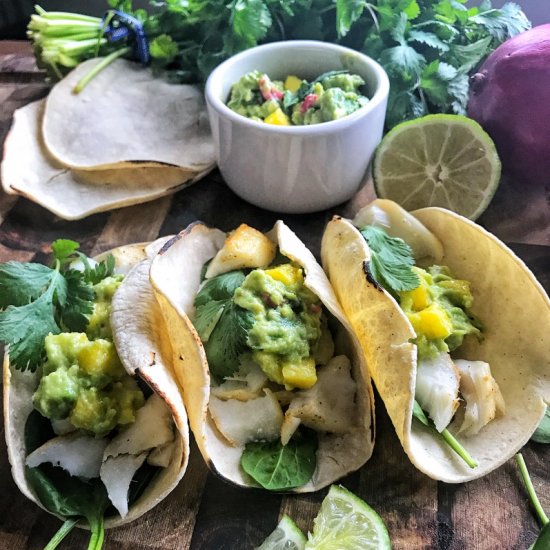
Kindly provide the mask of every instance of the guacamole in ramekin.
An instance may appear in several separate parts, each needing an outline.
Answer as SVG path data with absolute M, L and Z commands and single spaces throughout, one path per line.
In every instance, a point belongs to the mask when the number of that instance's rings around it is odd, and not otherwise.
M 354 112 L 368 103 L 369 99 L 360 93 L 360 89 L 366 82 L 359 76 L 343 70 L 325 72 L 310 82 L 290 74 L 284 81 L 273 81 L 267 74 L 256 71 L 249 72 L 232 86 L 228 107 L 234 111 L 253 120 L 275 125 L 310 125 L 337 120 Z

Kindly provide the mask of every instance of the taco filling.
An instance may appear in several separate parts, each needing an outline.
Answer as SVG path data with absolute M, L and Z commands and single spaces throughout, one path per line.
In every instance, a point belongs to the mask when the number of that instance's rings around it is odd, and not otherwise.
M 193 322 L 204 346 L 211 375 L 211 390 L 209 412 L 217 428 L 230 445 L 244 447 L 240 461 L 241 467 L 256 482 L 267 489 L 282 490 L 300 486 L 309 482 L 316 468 L 316 452 L 325 435 L 347 433 L 357 426 L 355 411 L 356 383 L 352 376 L 350 360 L 344 355 L 336 355 L 331 328 L 333 321 L 317 295 L 304 285 L 304 268 L 282 254 L 267 236 L 243 224 L 227 238 L 224 245 L 206 267 L 205 278 L 194 301 L 195 311 Z
M 370 274 L 376 282 L 394 297 L 416 333 L 416 337 L 410 341 L 416 345 L 417 361 L 415 399 L 420 408 L 428 415 L 437 431 L 443 432 L 456 416 L 460 424 L 458 432 L 470 436 L 476 434 L 493 419 L 505 413 L 504 401 L 497 383 L 493 377 L 488 363 L 481 361 L 470 361 L 454 358 L 460 355 L 460 347 L 468 334 L 483 339 L 483 325 L 471 312 L 474 300 L 468 281 L 455 278 L 448 267 L 431 263 L 423 268 L 416 265 L 413 250 L 406 242 L 408 236 L 392 223 L 395 213 L 393 209 L 384 210 L 385 201 L 377 201 L 361 212 L 359 221 L 361 234 L 369 246 L 371 253 Z M 425 241 L 421 249 L 428 251 L 431 245 Z M 409 216 L 406 212 L 397 212 L 398 217 Z M 382 212 L 384 223 L 379 223 Z M 368 220 L 372 225 L 361 224 Z M 415 416 L 421 416 L 417 409 Z
M 31 492 L 44 508 L 66 520 L 61 530 L 65 532 L 73 526 L 79 518 L 85 518 L 91 527 L 93 540 L 102 540 L 104 517 L 126 518 L 130 505 L 136 502 L 156 475 L 170 464 L 175 453 L 177 441 L 171 412 L 162 399 L 145 383 L 128 373 L 121 362 L 114 344 L 110 320 L 113 296 L 123 281 L 124 275 L 113 275 L 114 257 L 98 264 L 80 255 L 79 264 L 58 261 L 52 276 L 54 281 L 67 281 L 68 291 L 64 301 L 59 298 L 66 283 L 59 284 L 55 294 L 50 294 L 51 285 L 39 300 L 50 297 L 51 306 L 62 314 L 39 345 L 34 362 L 21 362 L 18 347 L 9 342 L 10 362 L 6 378 L 9 423 L 6 430 L 11 453 L 20 444 L 14 440 L 20 438 L 24 458 L 15 457 L 16 462 L 23 461 L 25 479 Z M 28 273 L 38 270 L 48 273 L 49 268 L 35 264 L 19 264 L 12 262 L 3 266 L 2 273 Z M 3 330 L 8 324 L 17 307 L 12 305 L 2 313 Z M 24 434 L 13 433 L 13 428 L 23 414 Z M 75 301 L 74 288 L 78 288 L 80 303 Z

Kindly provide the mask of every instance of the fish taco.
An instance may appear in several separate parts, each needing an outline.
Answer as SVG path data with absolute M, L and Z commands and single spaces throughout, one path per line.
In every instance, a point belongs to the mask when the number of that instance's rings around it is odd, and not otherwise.
M 191 427 L 201 453 L 211 468 L 224 479 L 240 486 L 299 492 L 314 491 L 361 467 L 371 455 L 374 442 L 374 418 L 372 388 L 360 349 L 323 271 L 309 250 L 285 224 L 279 221 L 267 235 L 244 224 L 228 234 L 200 223 L 192 224 L 164 245 L 152 262 L 150 277 L 168 328 L 174 352 L 175 371 L 182 387 Z
M 498 239 L 476 224 L 452 212 L 439 208 L 424 208 L 410 214 L 391 201 L 377 199 L 359 212 L 353 222 L 336 216 L 329 223 L 322 239 L 322 261 L 337 296 L 362 345 L 370 372 L 405 451 L 415 466 L 432 478 L 448 482 L 462 482 L 477 478 L 498 467 L 517 452 L 529 439 L 543 416 L 550 397 L 550 366 L 549 361 L 550 303 L 544 290 L 523 262 Z
M 56 536 L 58 542 L 75 525 L 91 529 L 94 548 L 101 548 L 105 528 L 119 526 L 134 520 L 163 500 L 177 484 L 187 468 L 189 443 L 186 411 L 171 367 L 172 349 L 163 329 L 163 319 L 148 282 L 150 258 L 165 241 L 160 240 L 148 245 L 123 246 L 92 260 L 79 253 L 73 241 L 63 240 L 54 242 L 54 264 L 52 268 L 34 263 L 9 262 L 0 266 L 0 286 L 4 290 L 0 314 L 0 336 L 7 345 L 4 360 L 4 411 L 6 442 L 14 480 L 24 495 L 65 522 Z M 28 323 L 29 315 L 40 319 L 40 323 L 31 327 Z M 13 336 L 17 329 L 22 337 Z

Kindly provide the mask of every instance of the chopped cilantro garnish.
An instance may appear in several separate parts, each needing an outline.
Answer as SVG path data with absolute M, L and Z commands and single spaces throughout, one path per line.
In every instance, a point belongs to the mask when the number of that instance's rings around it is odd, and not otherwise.
M 92 267 L 86 257 L 77 250 L 80 244 L 69 240 L 58 240 L 51 244 L 55 263 L 51 268 L 40 264 L 11 261 L 0 265 L 0 341 L 7 345 L 11 364 L 18 369 L 35 371 L 44 358 L 44 339 L 50 333 L 57 334 L 64 330 L 71 331 L 83 331 L 88 322 L 87 315 L 91 313 L 93 308 L 94 292 L 91 285 L 112 274 L 114 266 L 114 258 L 110 257 L 106 260 Z M 79 258 L 85 267 L 82 271 L 70 268 L 71 263 Z
M 370 271 L 374 279 L 389 292 L 394 294 L 400 291 L 413 290 L 419 286 L 420 281 L 416 273 L 411 269 L 414 264 L 414 259 L 411 247 L 402 239 L 389 236 L 383 229 L 372 226 L 367 226 L 360 229 L 361 233 L 367 242 L 371 251 Z

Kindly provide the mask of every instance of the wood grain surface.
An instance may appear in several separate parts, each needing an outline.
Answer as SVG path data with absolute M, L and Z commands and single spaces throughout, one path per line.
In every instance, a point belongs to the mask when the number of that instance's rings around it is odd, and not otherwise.
M 460 486 L 435 482 L 413 468 L 399 445 L 383 404 L 377 399 L 377 438 L 373 457 L 361 470 L 343 479 L 342 484 L 369 502 L 385 519 L 395 549 L 478 550 L 524 550 L 534 541 L 539 529 L 514 462 L 510 462 L 483 478 Z M 105 546 L 106 550 L 187 549 L 199 550 L 250 549 L 259 544 L 273 529 L 283 513 L 290 514 L 304 531 L 309 529 L 327 490 L 311 495 L 292 496 L 235 488 L 209 473 L 193 441 L 187 474 L 176 490 L 152 511 L 128 526 L 108 531 Z M 262 230 L 268 230 L 279 216 L 247 204 L 232 193 L 216 171 L 198 184 L 176 194 L 147 204 L 95 215 L 81 221 L 67 222 L 23 198 L 16 198 L 0 193 L 0 260 L 47 261 L 51 241 L 62 236 L 81 242 L 85 253 L 94 254 L 122 244 L 153 239 L 157 236 L 176 232 L 197 218 L 227 231 L 243 221 Z M 550 287 L 550 188 L 530 189 L 517 182 L 503 182 L 490 208 L 478 221 L 510 245 L 537 275 L 548 291 Z M 0 550 L 42 549 L 59 525 L 59 521 L 24 498 L 12 480 L 3 436 L 0 443 Z M 14 109 L 47 94 L 47 88 L 35 67 L 26 43 L 0 43 L 0 144 L 8 132 Z M 287 215 L 282 218 L 318 256 L 321 234 L 328 219 L 335 213 L 350 215 L 373 196 L 372 186 L 368 183 L 350 202 L 328 212 L 308 215 Z M 531 443 L 523 451 L 543 507 L 550 513 L 550 447 Z M 63 543 L 62 548 L 86 548 L 86 534 L 76 529 Z

